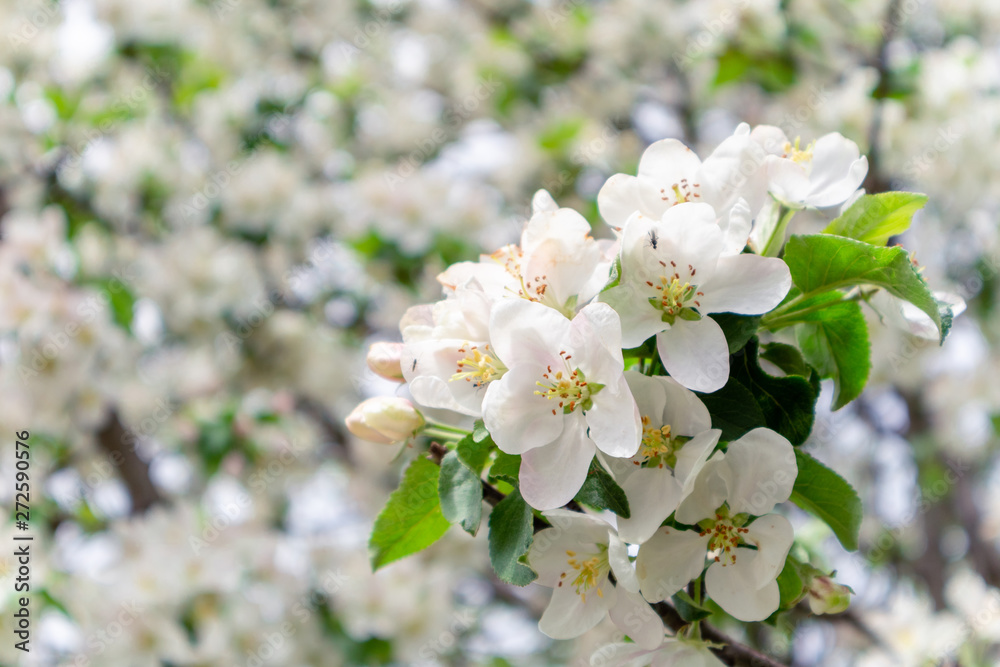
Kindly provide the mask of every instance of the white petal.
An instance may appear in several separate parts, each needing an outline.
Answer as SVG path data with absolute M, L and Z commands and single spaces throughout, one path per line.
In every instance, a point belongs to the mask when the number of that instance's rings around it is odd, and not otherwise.
M 639 594 L 619 588 L 617 592 L 617 602 L 610 610 L 610 616 L 615 625 L 641 647 L 648 650 L 655 649 L 663 643 L 664 635 L 664 626 L 661 618 Z
M 769 156 L 766 161 L 766 165 L 770 192 L 778 199 L 789 204 L 802 204 L 807 198 L 810 191 L 810 183 L 806 168 L 790 159 L 773 156 Z
M 490 341 L 498 357 L 508 368 L 527 363 L 539 364 L 543 367 L 558 361 L 559 346 L 569 335 L 570 321 L 557 311 L 540 304 L 519 298 L 502 299 L 493 307 L 490 322 Z
M 628 556 L 628 546 L 613 530 L 609 530 L 608 539 L 608 558 L 611 569 L 616 579 L 619 590 L 624 590 L 637 594 L 640 589 L 640 585 L 633 565 Z
M 677 454 L 677 460 L 674 471 L 674 475 L 683 486 L 685 496 L 693 489 L 695 479 L 711 456 L 721 436 L 721 429 L 706 429 L 687 442 L 683 446 Z M 721 499 L 712 509 L 722 503 Z
M 752 131 L 750 135 L 751 139 L 761 145 L 769 153 L 775 155 L 779 155 L 783 153 L 785 144 L 788 143 L 788 139 L 783 130 L 776 126 L 768 125 L 758 125 Z
M 736 564 L 730 563 L 723 567 L 721 562 L 713 563 L 708 570 L 705 578 L 707 594 L 725 611 L 739 620 L 747 622 L 764 620 L 777 610 L 780 600 L 779 588 L 774 580 L 758 590 L 753 559 L 745 556 L 755 552 L 745 549 L 738 549 Z
M 720 258 L 716 266 L 716 271 L 710 282 L 698 286 L 705 294 L 699 299 L 702 313 L 731 312 L 741 314 L 763 314 L 775 308 L 787 294 L 792 284 L 788 266 L 782 259 L 758 256 L 751 254 L 741 254 Z
M 729 350 L 725 335 L 719 325 L 708 316 L 696 321 L 676 320 L 669 330 L 657 334 L 657 347 L 661 360 L 669 374 L 678 382 L 689 389 L 708 393 L 716 391 L 725 385 L 729 376 Z
M 809 176 L 810 190 L 807 203 L 812 206 L 823 208 L 841 204 L 853 194 L 865 179 L 868 169 L 867 158 L 860 155 L 857 144 L 837 133 L 830 133 L 818 139 L 813 149 L 812 171 Z
M 638 469 L 625 480 L 622 487 L 628 499 L 631 518 L 618 517 L 618 531 L 622 539 L 633 544 L 643 544 L 654 534 L 659 526 L 676 508 L 681 495 L 681 487 L 667 467 L 660 468 L 655 467 Z
M 753 216 L 746 200 L 740 198 L 729 212 L 727 220 L 721 221 L 725 236 L 725 240 L 722 255 L 735 255 L 740 254 L 748 242 L 752 225 Z
M 665 387 L 666 383 L 661 380 L 671 380 L 661 376 L 652 377 L 647 376 L 635 370 L 625 371 L 625 377 L 641 416 L 647 417 L 653 422 L 652 426 L 657 426 L 656 422 L 661 419 L 668 405 Z
M 794 539 L 794 530 L 790 522 L 785 517 L 775 514 L 761 517 L 748 526 L 748 532 L 744 534 L 744 540 L 758 547 L 753 559 L 757 587 L 762 588 L 775 580 L 785 564 L 786 558 Z
M 638 188 L 639 184 L 637 177 L 624 174 L 615 174 L 606 181 L 597 196 L 598 207 L 602 217 L 609 226 L 619 229 L 623 228 L 631 215 L 640 209 L 641 205 Z
M 487 388 L 483 403 L 483 420 L 497 446 L 503 451 L 510 454 L 522 454 L 528 450 L 546 445 L 556 440 L 562 434 L 565 417 L 560 411 L 552 415 L 552 403 L 542 396 L 535 395 L 536 384 L 545 368 L 529 366 L 521 366 L 505 373 L 503 377 L 490 383 Z
M 541 585 L 556 588 L 562 574 L 571 571 L 568 561 L 569 556 L 566 552 L 581 553 L 596 552 L 600 545 L 608 545 L 609 531 L 613 530 L 608 523 L 594 516 L 563 510 L 551 510 L 543 513 L 552 526 L 535 534 L 528 552 L 528 562 L 538 575 L 536 582 Z
M 605 616 L 610 607 L 617 601 L 617 592 L 614 586 L 605 578 L 596 589 L 591 590 L 581 597 L 570 584 L 555 588 L 549 604 L 539 621 L 539 631 L 554 639 L 569 639 L 577 637 L 596 626 Z M 599 596 L 597 590 L 602 591 Z
M 671 425 L 671 434 L 679 436 L 692 437 L 711 428 L 711 418 L 708 409 L 695 394 L 670 377 L 656 376 L 653 380 L 661 383 L 666 397 L 666 406 L 662 413 L 662 423 Z
M 586 359 L 576 359 L 587 374 L 588 378 L 604 384 L 617 379 L 623 374 L 624 364 L 622 350 L 622 328 L 619 314 L 607 303 L 594 303 L 586 306 L 572 320 L 569 338 L 565 343 L 575 354 L 582 353 Z
M 662 322 L 660 311 L 650 306 L 647 296 L 638 288 L 630 282 L 626 282 L 601 293 L 598 297 L 600 301 L 611 306 L 619 315 L 622 331 L 622 345 L 624 349 L 634 348 L 640 346 L 650 337 L 666 329 L 666 324 Z
M 670 206 L 676 202 L 672 187 L 680 184 L 685 179 L 692 185 L 696 182 L 701 161 L 692 150 L 676 139 L 666 139 L 654 143 L 645 150 L 638 166 L 639 194 L 642 204 L 642 210 L 648 215 L 658 217 Z
M 542 511 L 561 507 L 572 500 L 584 483 L 595 449 L 594 442 L 586 436 L 583 418 L 572 414 L 565 421 L 565 427 L 561 435 L 551 444 L 523 452 L 519 474 L 520 490 L 523 498 L 532 507 Z
M 727 500 L 733 513 L 748 513 L 754 515 L 763 515 L 771 512 L 776 504 L 788 500 L 798 473 L 793 446 L 783 436 L 767 428 L 756 428 L 729 444 L 725 457 L 727 464 L 732 472 L 727 493 Z
M 534 195 L 532 199 L 532 207 L 533 213 L 554 211 L 558 209 L 558 206 L 550 193 L 544 189 L 539 189 Z
M 704 519 L 712 517 L 725 500 L 731 470 L 725 461 L 725 455 L 720 452 L 715 454 L 708 462 L 704 464 L 699 472 L 686 480 L 683 495 L 675 514 L 676 520 L 682 523 L 693 525 Z
M 589 428 L 589 436 L 600 450 L 613 457 L 630 457 L 635 455 L 640 445 L 642 430 L 639 412 L 623 374 L 615 385 L 608 384 L 593 397 L 593 407 L 586 414 L 586 421 Z
M 709 535 L 701 536 L 695 531 L 681 531 L 671 528 L 665 527 L 660 529 L 645 543 L 640 547 L 636 562 L 636 570 L 640 583 L 643 596 L 652 603 L 668 598 L 685 586 L 703 571 Z

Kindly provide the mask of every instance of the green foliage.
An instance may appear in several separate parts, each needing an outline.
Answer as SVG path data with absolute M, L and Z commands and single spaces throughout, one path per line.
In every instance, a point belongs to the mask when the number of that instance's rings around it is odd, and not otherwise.
M 858 397 L 864 388 L 871 368 L 869 339 L 867 324 L 858 302 L 841 300 L 839 293 L 821 295 L 834 303 L 828 307 L 802 314 L 800 318 L 803 323 L 796 327 L 796 337 L 804 355 L 822 377 L 834 379 L 833 409 L 838 410 Z
M 592 461 L 586 480 L 574 499 L 578 502 L 602 510 L 610 510 L 620 517 L 625 518 L 630 518 L 630 509 L 625 493 L 612 477 L 601 466 L 595 457 Z
M 805 593 L 806 582 L 801 571 L 801 564 L 794 556 L 789 555 L 782 570 L 777 577 L 780 597 L 779 610 L 786 610 L 794 606 L 801 600 Z
M 871 195 L 864 195 L 856 201 L 840 216 L 834 220 L 824 229 L 823 233 L 846 237 L 879 246 L 884 246 L 890 237 L 903 233 L 909 228 L 913 215 L 926 204 L 928 197 L 924 194 L 905 192 L 887 192 Z
M 943 327 L 942 309 L 913 265 L 907 252 L 899 247 L 885 248 L 838 236 L 822 235 L 791 236 L 785 248 L 784 258 L 790 269 L 793 282 L 803 293 L 795 300 L 801 306 L 812 297 L 824 292 L 864 285 L 871 285 L 883 288 L 897 297 L 910 302 L 927 314 L 942 332 L 942 342 L 945 331 Z M 783 321 L 793 317 L 799 308 L 789 309 L 790 304 L 784 306 Z
M 818 397 L 818 386 L 806 378 L 793 375 L 780 378 L 769 375 L 761 369 L 758 360 L 758 342 L 754 337 L 746 346 L 744 353 L 733 358 L 730 374 L 731 379 L 740 383 L 750 393 L 764 417 L 764 425 L 784 436 L 794 445 L 801 445 L 807 438 L 813 425 L 815 404 Z
M 733 82 L 754 82 L 769 92 L 781 92 L 793 84 L 796 78 L 795 61 L 789 53 L 775 52 L 764 52 L 746 53 L 735 47 L 731 47 L 718 57 L 718 67 L 712 87 L 717 87 Z
M 734 354 L 744 347 L 749 340 L 756 334 L 761 319 L 759 315 L 752 316 L 729 313 L 716 313 L 708 316 L 719 324 L 725 334 L 730 354 Z
M 495 460 L 490 468 L 489 475 L 490 479 L 501 479 L 515 486 L 518 484 L 518 478 L 521 459 L 520 455 L 511 455 L 498 450 Z
M 418 457 L 406 469 L 401 484 L 390 496 L 386 505 L 377 517 L 369 542 L 369 552 L 373 568 L 377 570 L 389 563 L 422 550 L 440 538 L 446 531 L 450 524 L 441 511 L 438 487 L 440 467 L 424 457 Z
M 767 425 L 765 418 L 749 390 L 735 378 L 731 376 L 724 387 L 710 394 L 698 393 L 698 397 L 706 406 L 710 414 L 713 428 L 722 430 L 721 439 L 727 441 L 736 439 L 752 429 Z
M 813 371 L 806 362 L 802 353 L 794 346 L 783 343 L 770 343 L 762 346 L 759 353 L 759 359 L 764 359 L 774 364 L 788 375 L 797 375 L 808 378 Z
M 482 483 L 478 475 L 465 464 L 457 451 L 451 451 L 441 460 L 438 490 L 442 515 L 450 522 L 460 524 L 463 529 L 471 535 L 475 535 L 478 531 L 482 516 L 482 506 L 483 494 Z
M 457 457 L 478 476 L 482 474 L 494 445 L 491 436 L 480 421 L 476 423 L 475 430 L 456 444 Z
M 525 586 L 536 578 L 536 574 L 526 565 L 519 561 L 525 555 L 532 542 L 534 521 L 531 509 L 516 489 L 494 507 L 489 520 L 489 555 L 494 570 L 500 580 L 518 586 Z
M 845 549 L 853 551 L 858 549 L 858 538 L 863 515 L 862 503 L 856 492 L 846 480 L 808 454 L 796 449 L 796 458 L 798 473 L 790 500 L 801 508 L 823 520 L 832 530 Z
M 711 611 L 696 603 L 687 592 L 682 589 L 673 595 L 671 599 L 676 610 L 683 620 L 689 623 L 707 618 L 711 615 Z M 695 585 L 701 586 L 700 578 Z

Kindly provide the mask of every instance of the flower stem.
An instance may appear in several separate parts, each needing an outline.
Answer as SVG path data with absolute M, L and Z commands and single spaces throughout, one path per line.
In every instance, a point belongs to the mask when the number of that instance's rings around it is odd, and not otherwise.
M 770 257 L 776 257 L 783 245 L 786 232 L 790 221 L 798 210 L 791 208 L 786 208 L 782 206 L 781 208 L 779 220 L 761 251 L 761 256 Z

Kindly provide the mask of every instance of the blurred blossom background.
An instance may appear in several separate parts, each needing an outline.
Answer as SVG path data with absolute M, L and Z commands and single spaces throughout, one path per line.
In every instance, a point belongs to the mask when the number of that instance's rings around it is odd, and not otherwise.
M 13 650 L 14 560 L 6 546 L 0 556 L 0 664 L 48 666 L 587 665 L 593 649 L 615 636 L 610 622 L 576 641 L 552 641 L 536 630 L 548 591 L 499 584 L 490 570 L 483 530 L 475 540 L 454 527 L 432 548 L 372 574 L 365 549 L 371 522 L 401 474 L 396 448 L 354 440 L 342 421 L 360 399 L 398 391 L 364 365 L 371 342 L 399 340 L 398 321 L 408 306 L 440 298 L 435 276 L 449 264 L 516 240 L 539 187 L 586 215 L 599 238 L 611 235 L 596 213 L 595 194 L 609 174 L 634 171 L 645 145 L 676 136 L 704 156 L 741 122 L 777 125 L 806 142 L 835 130 L 856 141 L 870 159 L 867 191 L 916 190 L 931 198 L 900 242 L 915 252 L 931 284 L 962 296 L 969 306 L 943 347 L 889 327 L 873 326 L 873 377 L 862 399 L 832 414 L 828 386 L 808 449 L 859 488 L 867 509 L 859 553 L 846 553 L 819 520 L 793 516 L 801 541 L 857 593 L 848 614 L 751 625 L 743 639 L 792 665 L 996 665 L 1000 659 L 1000 234 L 1000 4 L 989 0 L 714 0 L 706 2 L 460 0 L 0 0 L 0 489 L 5 509 L 13 507 L 14 432 L 32 433 L 33 631 L 30 655 Z M 15 531 L 7 512 L 0 531 L 6 545 Z

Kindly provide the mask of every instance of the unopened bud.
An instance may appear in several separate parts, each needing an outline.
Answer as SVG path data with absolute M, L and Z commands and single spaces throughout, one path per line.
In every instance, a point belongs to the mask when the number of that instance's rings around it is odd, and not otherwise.
M 401 367 L 401 354 L 404 347 L 402 343 L 382 342 L 376 342 L 370 346 L 367 356 L 367 364 L 372 371 L 383 378 L 394 381 L 403 382 L 404 378 Z
M 425 422 L 422 416 L 408 400 L 402 398 L 386 397 L 375 397 L 364 401 L 354 409 L 345 421 L 349 431 L 357 437 L 370 441 L 385 444 L 392 444 L 404 442 L 424 426 Z
M 828 576 L 817 576 L 812 581 L 808 593 L 809 605 L 812 613 L 816 615 L 829 614 L 836 614 L 846 611 L 850 604 L 850 599 L 853 592 L 850 587 L 836 583 Z

